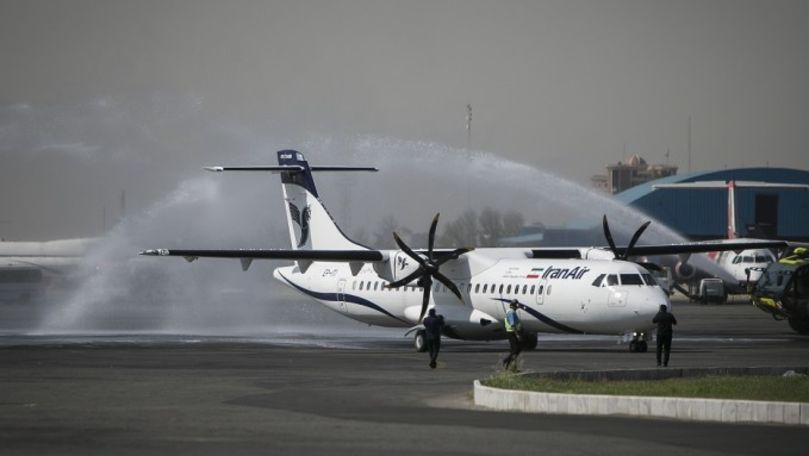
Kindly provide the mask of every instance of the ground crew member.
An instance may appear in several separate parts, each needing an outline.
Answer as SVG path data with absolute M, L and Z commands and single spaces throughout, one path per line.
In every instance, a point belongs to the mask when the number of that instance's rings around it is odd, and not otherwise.
M 431 308 L 428 313 L 428 316 L 422 321 L 425 328 L 425 342 L 427 346 L 430 357 L 430 361 L 429 366 L 434 369 L 436 365 L 437 358 L 440 350 L 441 338 L 441 334 L 445 324 L 444 321 L 443 316 L 437 315 L 435 309 Z
M 522 326 L 517 311 L 519 305 L 517 300 L 514 299 L 510 301 L 509 309 L 506 313 L 504 321 L 505 329 L 510 345 L 510 353 L 503 361 L 503 365 L 505 369 L 508 369 L 512 362 L 516 361 L 517 356 L 520 354 L 522 347 L 522 343 L 520 339 L 522 331 Z
M 653 319 L 652 322 L 657 324 L 657 346 L 656 350 L 657 366 L 661 367 L 661 354 L 663 355 L 662 362 L 663 367 L 667 367 L 669 361 L 673 330 L 672 326 L 677 324 L 676 319 L 672 313 L 667 312 L 667 305 L 660 305 L 660 309 Z

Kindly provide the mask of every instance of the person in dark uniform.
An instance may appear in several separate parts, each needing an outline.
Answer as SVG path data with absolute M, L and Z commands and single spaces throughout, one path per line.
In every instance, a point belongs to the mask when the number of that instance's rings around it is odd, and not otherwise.
M 506 313 L 504 321 L 505 330 L 510 344 L 510 351 L 508 356 L 503 361 L 503 365 L 505 369 L 508 369 L 512 362 L 514 362 L 522 350 L 522 342 L 520 338 L 522 330 L 522 326 L 517 311 L 519 305 L 517 300 L 515 299 L 510 301 L 509 309 Z
M 656 350 L 657 366 L 661 367 L 661 355 L 663 355 L 662 360 L 662 366 L 667 367 L 669 361 L 671 345 L 673 333 L 673 325 L 677 324 L 676 319 L 672 313 L 667 312 L 667 305 L 660 305 L 660 309 L 653 319 L 652 322 L 657 324 L 657 346 Z
M 434 369 L 436 365 L 437 358 L 440 350 L 441 340 L 441 334 L 445 324 L 444 321 L 443 316 L 437 315 L 435 309 L 431 308 L 428 313 L 428 315 L 423 321 L 423 325 L 425 329 L 425 340 L 430 357 L 430 361 L 429 366 Z

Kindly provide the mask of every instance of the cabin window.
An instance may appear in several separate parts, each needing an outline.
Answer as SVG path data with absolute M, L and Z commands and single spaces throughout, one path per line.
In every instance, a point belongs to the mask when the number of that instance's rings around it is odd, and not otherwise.
M 610 286 L 616 286 L 619 284 L 618 280 L 618 276 L 614 274 L 611 274 L 607 276 L 607 285 Z
M 592 286 L 596 287 L 600 287 L 605 276 L 605 274 L 601 274 L 596 277 L 596 279 L 592 282 Z
M 362 291 L 364 287 L 364 281 L 360 281 L 359 290 Z
M 467 285 L 467 294 L 470 294 L 472 289 L 472 284 L 470 283 L 468 284 Z
M 473 292 L 478 293 L 480 290 L 480 284 L 478 283 L 479 284 L 475 284 L 475 291 Z
M 522 294 L 526 294 L 528 290 L 528 285 L 527 284 L 523 285 L 523 287 Z
M 531 285 L 530 290 L 530 294 L 533 295 L 535 291 L 535 285 Z
M 547 295 L 550 296 L 551 294 L 552 289 L 552 285 L 549 285 L 547 289 Z
M 506 289 L 506 294 L 511 294 L 511 285 L 509 284 Z
M 485 293 L 487 292 L 488 284 L 484 284 L 483 286 L 482 293 L 486 294 Z
M 352 290 L 356 290 L 357 285 L 357 281 L 355 280 L 353 281 L 352 282 Z
M 503 284 L 500 284 L 498 293 L 501 294 L 503 294 L 503 290 L 504 286 Z
M 540 295 L 542 294 L 544 290 L 544 286 L 542 285 L 540 285 L 538 289 L 538 294 Z
M 643 285 L 643 280 L 639 274 L 621 274 L 621 281 L 622 285 Z

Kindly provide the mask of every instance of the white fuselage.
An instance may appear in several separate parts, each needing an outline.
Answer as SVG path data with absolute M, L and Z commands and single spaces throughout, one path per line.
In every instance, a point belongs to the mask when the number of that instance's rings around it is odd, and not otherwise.
M 759 279 L 763 271 L 770 264 L 775 261 L 775 257 L 769 250 L 763 249 L 745 250 L 738 253 L 731 251 L 721 253 L 717 259 L 718 264 L 730 273 L 736 282 L 731 289 L 731 291 L 744 291 L 748 282 L 754 283 Z M 734 289 L 738 286 L 738 290 Z
M 650 322 L 662 303 L 670 307 L 668 296 L 659 286 L 653 284 L 648 272 L 632 262 L 608 260 L 536 259 L 502 256 L 508 249 L 479 249 L 443 266 L 441 271 L 453 280 L 463 295 L 463 302 L 441 284 L 434 284 L 429 305 L 443 315 L 453 338 L 486 340 L 505 338 L 502 321 L 510 299 L 517 299 L 521 305 L 519 313 L 525 330 L 532 332 L 550 332 L 619 335 L 635 331 L 644 332 L 654 325 Z M 274 274 L 277 279 L 335 311 L 355 320 L 378 326 L 408 327 L 417 326 L 422 303 L 423 289 L 414 284 L 395 289 L 383 287 L 389 282 L 371 264 L 365 264 L 355 276 L 346 263 L 313 263 L 304 273 L 296 266 L 277 268 Z M 389 252 L 390 258 L 396 258 L 400 252 Z M 404 277 L 404 271 L 396 278 Z

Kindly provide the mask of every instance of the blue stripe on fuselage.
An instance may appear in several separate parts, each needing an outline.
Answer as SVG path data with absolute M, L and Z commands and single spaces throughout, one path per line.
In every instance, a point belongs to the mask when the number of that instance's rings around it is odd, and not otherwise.
M 560 323 L 541 313 L 518 302 L 518 307 L 522 309 L 540 321 L 548 325 L 565 332 L 579 334 L 585 334 L 584 332 Z M 511 299 L 491 298 L 494 300 L 506 303 L 510 303 Z
M 349 294 L 343 293 L 343 301 L 353 303 L 370 308 L 408 325 L 411 323 L 396 317 L 378 305 L 361 297 Z M 299 291 L 316 299 L 333 302 L 339 302 L 338 295 L 337 293 L 324 293 L 312 291 L 302 287 L 296 284 L 279 272 L 279 275 L 288 283 Z

